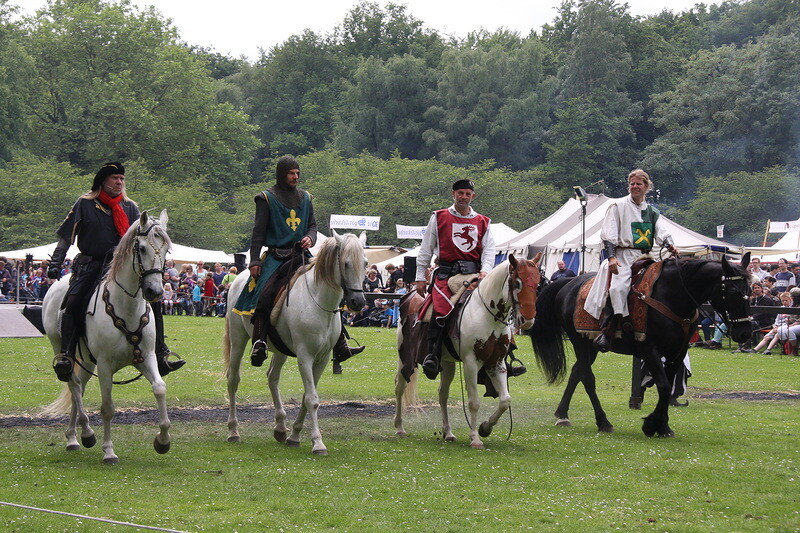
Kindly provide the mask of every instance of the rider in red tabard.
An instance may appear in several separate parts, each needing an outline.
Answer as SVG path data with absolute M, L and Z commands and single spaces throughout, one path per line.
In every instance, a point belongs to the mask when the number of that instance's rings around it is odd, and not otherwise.
M 417 258 L 416 291 L 424 297 L 426 289 L 425 275 L 434 254 L 438 256 L 438 267 L 433 274 L 432 294 L 433 316 L 429 324 L 428 337 L 429 352 L 423 363 L 423 370 L 428 379 L 435 379 L 440 370 L 441 338 L 444 320 L 454 308 L 449 299 L 452 295 L 448 285 L 449 278 L 457 274 L 474 274 L 482 280 L 494 266 L 495 244 L 491 232 L 489 218 L 474 211 L 469 205 L 476 196 L 472 180 L 461 179 L 453 184 L 453 205 L 447 209 L 435 211 L 428 224 Z M 424 307 L 420 312 L 421 317 L 425 311 Z

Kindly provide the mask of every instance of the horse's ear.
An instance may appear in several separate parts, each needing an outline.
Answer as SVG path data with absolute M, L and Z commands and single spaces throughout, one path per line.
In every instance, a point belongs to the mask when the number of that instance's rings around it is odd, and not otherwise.
M 726 276 L 730 276 L 735 275 L 735 272 L 733 268 L 730 264 L 725 256 L 723 255 L 721 262 L 722 267 L 724 275 Z
M 362 231 L 360 235 L 359 236 L 359 240 L 361 243 L 362 247 L 366 247 L 367 236 L 366 231 Z
M 751 256 L 751 252 L 747 251 L 742 257 L 740 265 L 744 268 L 745 268 L 749 265 Z
M 540 264 L 540 262 L 542 257 L 542 253 L 541 251 L 537 253 L 537 254 L 532 260 L 534 264 L 538 267 Z
M 512 252 L 510 255 L 509 253 L 508 259 L 510 264 L 513 269 L 516 269 L 518 265 L 518 261 Z
M 166 229 L 168 221 L 169 216 L 168 218 L 167 210 L 163 209 L 160 214 L 159 221 L 165 230 Z
M 147 223 L 149 218 L 148 215 L 147 211 L 143 211 L 140 215 L 140 227 L 144 227 Z

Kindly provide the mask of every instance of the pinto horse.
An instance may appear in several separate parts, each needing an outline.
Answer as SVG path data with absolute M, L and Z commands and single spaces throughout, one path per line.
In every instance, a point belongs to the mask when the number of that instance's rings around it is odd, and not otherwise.
M 479 449 L 485 447 L 480 437 L 488 437 L 501 416 L 510 406 L 511 399 L 508 390 L 505 358 L 513 335 L 512 325 L 523 329 L 530 328 L 536 315 L 536 296 L 541 277 L 538 265 L 541 253 L 532 260 L 517 260 L 513 255 L 493 269 L 471 293 L 457 316 L 451 318 L 457 322 L 457 334 L 450 338 L 450 349 L 447 342 L 442 345 L 441 373 L 439 396 L 443 427 L 442 431 L 445 441 L 454 441 L 455 437 L 451 429 L 447 408 L 450 387 L 455 375 L 455 361 L 460 360 L 463 364 L 465 381 L 469 399 L 471 447 Z M 404 346 L 404 332 L 411 327 L 421 327 L 413 301 L 421 302 L 420 296 L 413 292 L 404 297 L 397 333 L 397 346 L 401 358 L 395 380 L 396 408 L 394 423 L 398 437 L 407 435 L 402 422 L 403 398 L 409 399 L 415 396 L 416 382 L 416 360 L 410 364 L 404 357 L 424 356 L 427 349 L 426 335 L 418 336 L 423 341 L 412 346 Z M 499 398 L 498 409 L 487 419 L 478 426 L 477 419 L 480 400 L 478 389 L 478 372 L 481 366 L 485 367 Z
M 611 351 L 636 357 L 642 360 L 655 380 L 659 396 L 655 409 L 644 420 L 642 431 L 648 436 L 673 437 L 675 432 L 669 427 L 668 409 L 672 379 L 683 360 L 688 348 L 688 328 L 696 319 L 700 303 L 710 301 L 712 306 L 728 325 L 731 338 L 737 342 L 744 342 L 752 335 L 748 297 L 750 292 L 749 276 L 744 268 L 749 262 L 749 253 L 744 256 L 741 265 L 732 265 L 724 257 L 721 261 L 703 260 L 666 260 L 661 275 L 653 287 L 651 298 L 663 304 L 670 313 L 648 309 L 646 338 L 638 342 L 631 333 L 612 340 Z M 570 401 L 578 383 L 582 383 L 590 399 L 599 431 L 612 432 L 614 427 L 608 420 L 596 393 L 595 378 L 591 368 L 598 351 L 593 341 L 577 331 L 573 319 L 579 292 L 584 283 L 597 274 L 590 273 L 577 277 L 557 280 L 541 290 L 537 304 L 537 321 L 529 332 L 537 361 L 551 384 L 561 380 L 565 375 L 566 366 L 562 335 L 566 333 L 573 346 L 577 359 L 571 370 L 566 388 L 555 413 L 558 426 L 571 426 L 568 415 Z
M 362 241 L 357 236 L 350 234 L 339 235 L 332 229 L 333 237 L 326 240 L 317 255 L 308 266 L 302 267 L 295 275 L 284 299 L 274 328 L 285 345 L 282 349 L 274 346 L 272 340 L 268 340 L 268 349 L 274 354 L 267 372 L 269 386 L 275 409 L 274 439 L 294 447 L 299 446 L 301 432 L 306 414 L 310 415 L 312 426 L 312 453 L 320 455 L 328 454 L 318 426 L 317 414 L 320 401 L 316 387 L 329 360 L 332 349 L 339 337 L 342 327 L 340 306 L 343 296 L 350 309 L 361 309 L 366 302 L 362 288 L 363 277 L 367 262 Z M 229 398 L 228 442 L 240 442 L 236 412 L 236 397 L 240 380 L 240 368 L 244 350 L 253 333 L 249 316 L 234 313 L 231 305 L 226 315 L 223 351 Z M 291 353 L 282 353 L 281 349 L 295 353 L 304 388 L 303 399 L 291 433 L 287 439 L 286 414 L 278 386 L 282 368 Z M 229 302 L 236 302 L 245 285 L 250 281 L 249 271 L 245 271 L 234 280 L 229 293 Z
M 132 365 L 151 383 L 159 412 L 159 431 L 154 441 L 154 448 L 159 453 L 167 453 L 170 448 L 169 421 L 166 405 L 166 386 L 158 371 L 155 350 L 156 333 L 149 302 L 158 301 L 163 293 L 163 274 L 166 254 L 171 246 L 171 241 L 166 231 L 167 215 L 165 209 L 157 220 L 145 212 L 130 227 L 118 244 L 107 273 L 90 299 L 87 312 L 85 337 L 78 344 L 78 355 L 84 354 L 83 361 L 75 366 L 72 377 L 60 396 L 43 410 L 43 414 L 52 416 L 63 413 L 71 406 L 66 438 L 68 451 L 80 450 L 75 426 L 81 425 L 81 443 L 87 448 L 95 445 L 96 439 L 82 401 L 86 385 L 96 367 L 102 398 L 101 413 L 104 425 L 103 450 L 103 463 L 114 464 L 120 461 L 114 451 L 111 436 L 111 422 L 115 412 L 112 396 L 113 375 L 121 368 Z M 61 338 L 59 325 L 62 313 L 60 307 L 69 286 L 69 277 L 64 277 L 53 285 L 44 298 L 42 312 L 44 326 L 55 353 L 60 352 Z

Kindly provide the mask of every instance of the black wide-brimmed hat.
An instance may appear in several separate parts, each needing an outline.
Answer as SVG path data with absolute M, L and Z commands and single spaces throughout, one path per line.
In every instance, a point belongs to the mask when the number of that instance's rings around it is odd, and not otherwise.
M 116 174 L 124 175 L 125 171 L 124 166 L 118 162 L 111 162 L 103 165 L 95 176 L 92 187 L 92 192 L 100 189 L 106 177 Z

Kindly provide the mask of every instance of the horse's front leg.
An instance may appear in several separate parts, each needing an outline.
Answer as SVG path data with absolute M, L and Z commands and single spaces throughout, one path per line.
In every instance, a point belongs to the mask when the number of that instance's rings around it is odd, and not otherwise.
M 327 366 L 329 355 L 323 355 L 314 360 L 312 369 L 313 373 L 313 385 L 311 401 L 309 401 L 309 395 L 305 394 L 304 403 L 307 407 L 312 426 L 312 432 L 311 436 L 312 442 L 312 453 L 319 455 L 327 455 L 327 449 L 323 442 L 318 422 L 318 411 L 320 402 L 317 391 L 317 386 L 320 378 Z
M 669 417 L 668 411 L 671 392 L 671 384 L 667 378 L 665 370 L 660 357 L 654 353 L 650 353 L 643 356 L 645 364 L 654 380 L 658 393 L 658 401 L 653 411 L 647 416 L 644 419 L 642 430 L 649 438 L 657 434 L 660 437 L 674 437 L 674 433 L 668 425 Z
M 279 388 L 279 383 L 283 366 L 287 359 L 286 355 L 274 351 L 267 375 L 268 386 L 273 400 L 275 425 L 273 431 L 274 438 L 279 442 L 286 442 L 289 446 L 299 445 L 299 440 L 295 443 L 287 440 L 286 411 L 283 405 Z
M 456 440 L 451 428 L 448 411 L 449 390 L 455 375 L 456 362 L 451 359 L 442 357 L 441 364 L 442 370 L 440 374 L 439 395 L 439 401 L 442 420 L 442 433 L 443 439 L 447 442 L 452 442 Z
M 169 432 L 171 425 L 167 412 L 166 399 L 166 385 L 158 371 L 154 351 L 152 356 L 146 356 L 143 364 L 137 366 L 147 380 L 151 383 L 151 387 L 154 395 L 159 413 L 159 426 L 160 430 L 154 440 L 153 445 L 156 452 L 160 454 L 165 454 L 170 450 L 171 444 L 171 438 Z
M 97 368 L 98 379 L 101 391 L 101 414 L 104 426 L 103 441 L 102 447 L 104 454 L 102 461 L 105 464 L 115 464 L 120 461 L 114 451 L 111 436 L 111 422 L 115 413 L 115 406 L 112 397 L 112 373 L 107 364 L 101 361 Z
M 511 398 L 508 390 L 507 371 L 505 361 L 501 359 L 493 368 L 487 369 L 487 373 L 491 380 L 494 387 L 498 394 L 498 407 L 487 420 L 480 424 L 478 431 L 480 437 L 488 437 L 499 420 L 502 415 L 510 408 Z
M 484 445 L 479 436 L 477 419 L 480 406 L 480 397 L 478 393 L 477 375 L 478 371 L 478 363 L 474 353 L 469 353 L 462 357 L 464 376 L 464 380 L 467 390 L 469 415 L 470 421 L 470 446 L 475 449 L 483 449 Z

